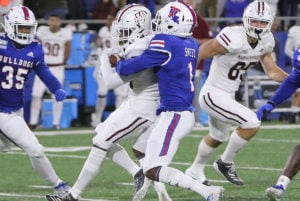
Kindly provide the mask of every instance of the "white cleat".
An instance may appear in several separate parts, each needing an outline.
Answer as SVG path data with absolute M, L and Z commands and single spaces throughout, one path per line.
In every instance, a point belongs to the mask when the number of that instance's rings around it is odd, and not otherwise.
M 265 190 L 266 194 L 270 201 L 280 201 L 280 200 L 283 195 L 285 191 L 282 185 L 276 185 L 272 187 L 270 187 Z
M 220 186 L 208 186 L 207 189 L 210 193 L 209 192 L 207 199 L 206 197 L 206 201 L 219 201 L 219 199 L 223 196 L 224 188 Z

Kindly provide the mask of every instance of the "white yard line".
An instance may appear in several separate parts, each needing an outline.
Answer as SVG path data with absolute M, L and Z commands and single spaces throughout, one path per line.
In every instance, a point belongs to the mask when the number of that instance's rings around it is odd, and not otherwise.
M 12 193 L 1 193 L 0 191 L 0 197 L 15 197 L 15 198 L 19 197 L 26 198 L 40 198 L 44 200 L 45 200 L 45 196 L 37 195 L 20 194 Z M 116 200 L 112 200 L 96 199 L 84 198 L 80 198 L 80 200 L 85 201 L 118 201 Z M 37 186 L 36 186 L 37 188 L 39 187 Z

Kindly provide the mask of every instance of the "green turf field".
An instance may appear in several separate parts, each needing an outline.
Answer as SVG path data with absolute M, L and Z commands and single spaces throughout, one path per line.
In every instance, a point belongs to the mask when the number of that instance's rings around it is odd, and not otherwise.
M 224 186 L 225 190 L 222 201 L 260 201 L 267 200 L 264 194 L 265 188 L 273 185 L 276 181 L 286 161 L 288 155 L 295 145 L 300 143 L 300 126 L 293 128 L 285 128 L 286 125 L 280 125 L 273 129 L 271 124 L 267 129 L 261 129 L 258 134 L 238 155 L 235 162 L 239 174 L 245 182 L 245 185 L 241 187 L 229 183 L 212 168 L 211 164 L 223 150 L 225 145 L 221 146 L 217 152 L 211 160 L 210 165 L 206 168 L 206 173 L 212 184 Z M 93 131 L 89 128 L 82 130 L 74 129 L 50 132 L 44 130 L 36 133 L 40 141 L 46 148 L 46 153 L 60 177 L 67 181 L 72 185 L 75 181 L 88 154 Z M 28 157 L 22 152 L 15 148 L 13 152 L 4 154 L 0 153 L 0 201 L 31 201 L 44 200 L 44 195 L 52 192 L 52 188 L 43 180 L 37 176 L 31 167 Z M 100 201 L 130 201 L 134 190 L 133 181 L 132 177 L 126 172 L 118 166 L 107 159 L 98 175 L 82 194 L 83 200 Z M 194 131 L 183 140 L 171 166 L 178 168 L 184 171 L 192 161 L 194 157 L 201 138 L 207 131 L 203 130 Z M 174 201 L 202 201 L 205 200 L 195 193 L 190 191 L 168 186 L 168 192 Z M 291 183 L 282 201 L 296 201 L 300 200 L 300 173 Z M 157 199 L 155 192 L 151 186 L 144 200 L 147 201 L 156 201 Z M 131 139 L 121 143 L 130 151 Z

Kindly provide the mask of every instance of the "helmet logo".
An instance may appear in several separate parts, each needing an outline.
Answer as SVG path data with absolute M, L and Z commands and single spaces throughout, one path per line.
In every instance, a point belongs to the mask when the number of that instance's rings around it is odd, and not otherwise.
M 258 4 L 258 15 L 263 16 L 264 14 L 265 5 L 264 2 L 259 1 Z
M 27 20 L 28 22 L 29 18 L 29 12 L 27 8 L 25 7 L 21 7 L 23 11 L 25 20 Z
M 147 15 L 147 12 L 142 10 L 136 13 L 135 14 L 135 19 L 136 23 L 141 23 L 139 22 L 144 21 L 145 17 L 143 17 Z
M 177 23 L 178 25 L 179 23 L 179 17 L 175 15 L 179 14 L 177 13 L 180 12 L 180 9 L 173 6 L 172 5 L 168 16 L 169 17 L 171 17 L 173 21 Z

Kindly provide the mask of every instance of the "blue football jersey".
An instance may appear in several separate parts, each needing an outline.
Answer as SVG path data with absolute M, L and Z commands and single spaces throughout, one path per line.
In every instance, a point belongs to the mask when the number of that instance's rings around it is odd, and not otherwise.
M 198 44 L 196 40 L 191 37 L 187 38 L 184 38 L 172 35 L 158 34 L 153 37 L 150 43 L 149 47 L 145 50 L 143 54 L 135 58 L 118 62 L 116 69 L 119 74 L 127 76 L 148 68 L 156 68 L 156 74 L 158 78 L 160 98 L 160 108 L 158 109 L 158 113 L 162 111 L 180 111 L 189 110 L 193 111 L 192 103 L 194 95 L 194 77 L 196 68 L 198 51 Z
M 1 68 L 0 76 L 0 112 L 4 112 L 8 113 L 16 111 L 23 107 L 23 88 L 29 74 L 33 69 L 53 94 L 56 90 L 62 87 L 58 80 L 53 75 L 44 61 L 44 54 L 42 46 L 39 42 L 35 41 L 30 44 L 19 49 L 14 44 L 7 36 L 8 35 L 4 34 L 0 35 L 0 70 Z

